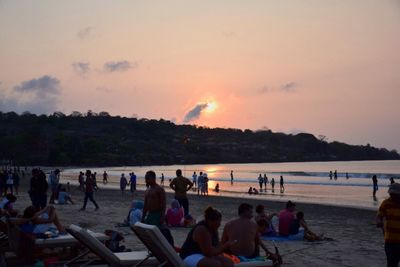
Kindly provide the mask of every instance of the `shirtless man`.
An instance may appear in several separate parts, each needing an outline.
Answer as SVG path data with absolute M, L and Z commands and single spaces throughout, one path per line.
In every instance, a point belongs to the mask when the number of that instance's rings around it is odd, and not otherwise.
M 166 209 L 166 195 L 164 189 L 156 183 L 156 175 L 154 171 L 148 171 L 145 176 L 145 183 L 149 186 L 145 193 L 144 200 L 144 205 L 142 217 L 142 222 L 148 224 L 155 225 L 159 227 L 164 224 L 165 215 Z
M 237 256 L 244 256 L 250 258 L 254 258 L 260 256 L 259 247 L 260 245 L 266 253 L 266 255 L 273 259 L 276 259 L 276 255 L 270 252 L 264 245 L 260 239 L 258 231 L 258 227 L 256 223 L 252 220 L 253 216 L 253 208 L 250 204 L 242 203 L 238 209 L 239 218 L 230 221 L 224 226 L 223 234 L 221 239 L 221 243 L 225 243 L 229 240 L 237 240 L 237 243 L 231 246 L 229 253 L 233 254 Z M 246 229 L 245 231 L 242 229 Z

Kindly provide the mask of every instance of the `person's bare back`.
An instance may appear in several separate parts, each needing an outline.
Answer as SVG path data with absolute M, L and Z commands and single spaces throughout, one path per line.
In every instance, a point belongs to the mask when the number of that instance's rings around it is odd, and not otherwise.
M 222 243 L 225 240 L 237 240 L 237 243 L 230 247 L 230 252 L 236 255 L 241 256 L 245 256 L 249 257 L 254 255 L 256 250 L 257 226 L 255 222 L 249 219 L 245 218 L 239 218 L 229 222 L 225 225 L 222 238 Z

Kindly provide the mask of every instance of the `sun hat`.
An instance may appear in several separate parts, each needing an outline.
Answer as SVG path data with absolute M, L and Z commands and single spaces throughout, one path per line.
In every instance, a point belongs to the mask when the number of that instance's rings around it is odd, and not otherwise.
M 389 188 L 388 193 L 391 194 L 400 194 L 400 184 L 398 183 L 394 183 L 390 185 Z

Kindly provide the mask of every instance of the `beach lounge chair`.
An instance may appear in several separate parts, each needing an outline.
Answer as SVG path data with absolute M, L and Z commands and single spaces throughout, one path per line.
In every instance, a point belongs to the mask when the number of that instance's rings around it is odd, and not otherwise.
M 66 230 L 80 242 L 92 252 L 105 261 L 111 266 L 121 267 L 130 266 L 155 266 L 159 265 L 158 261 L 154 258 L 146 251 L 140 251 L 124 252 L 114 253 L 107 248 L 104 244 L 90 234 L 87 229 L 85 229 L 73 224 L 71 224 Z
M 138 222 L 131 228 L 133 231 L 143 243 L 150 251 L 153 256 L 164 266 L 169 267 L 185 267 L 185 266 L 182 260 L 175 251 L 162 234 L 159 229 L 155 226 L 142 223 Z M 234 267 L 254 267 L 269 266 L 273 266 L 272 261 L 268 260 L 264 261 L 260 261 L 238 263 Z

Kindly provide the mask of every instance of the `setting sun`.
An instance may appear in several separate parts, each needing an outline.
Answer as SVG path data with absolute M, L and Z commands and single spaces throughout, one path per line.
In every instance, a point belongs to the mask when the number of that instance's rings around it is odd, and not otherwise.
M 207 113 L 212 113 L 216 110 L 217 106 L 217 103 L 215 102 L 211 102 L 207 103 L 207 106 L 205 110 Z

